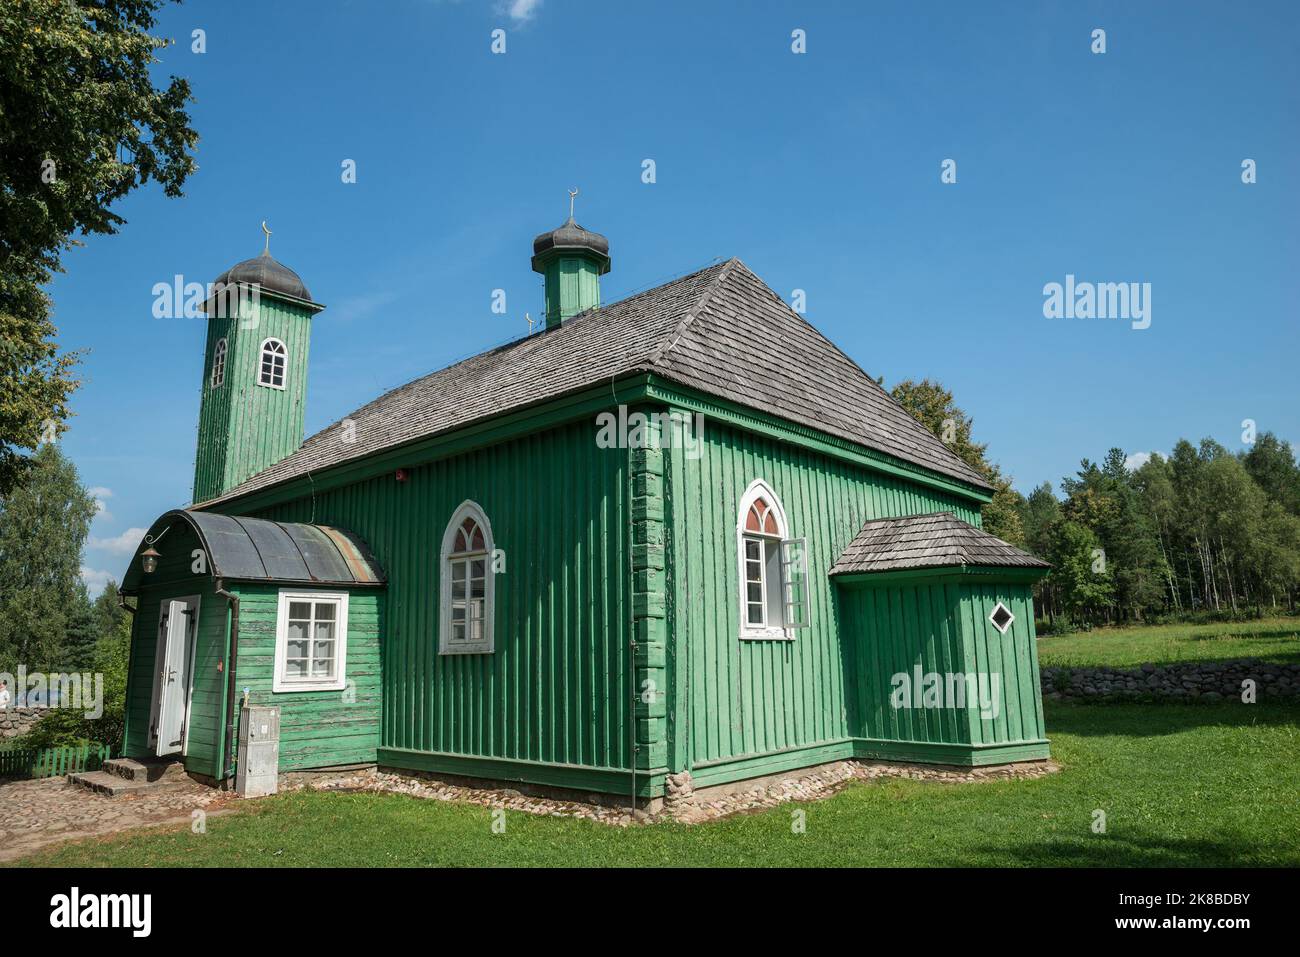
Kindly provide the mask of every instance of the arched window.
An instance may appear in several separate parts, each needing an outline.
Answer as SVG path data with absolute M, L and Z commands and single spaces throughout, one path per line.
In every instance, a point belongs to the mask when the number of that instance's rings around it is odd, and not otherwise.
M 261 349 L 261 358 L 259 374 L 259 385 L 280 389 L 285 389 L 287 350 L 283 342 L 274 338 L 268 338 L 263 343 Z
M 227 341 L 224 337 L 218 340 L 214 349 L 211 373 L 211 387 L 215 389 L 221 386 L 224 380 L 227 352 Z
M 492 562 L 494 548 L 490 524 L 482 509 L 473 501 L 466 501 L 455 512 L 444 535 L 441 553 L 440 654 L 489 653 L 493 652 L 494 577 Z
M 757 480 L 749 486 L 741 500 L 737 527 L 740 589 L 740 637 L 745 639 L 792 638 L 792 629 L 806 627 L 808 623 L 806 544 L 804 540 L 790 538 L 784 510 L 772 489 L 763 480 Z

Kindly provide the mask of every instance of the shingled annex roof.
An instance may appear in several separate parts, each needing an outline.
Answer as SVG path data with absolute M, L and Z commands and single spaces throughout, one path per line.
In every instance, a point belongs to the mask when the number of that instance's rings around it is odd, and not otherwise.
M 938 567 L 978 566 L 1047 569 L 1051 565 L 963 521 L 950 512 L 928 514 L 868 521 L 835 562 L 829 574 L 836 575 Z
M 157 541 L 159 550 L 166 550 L 165 531 L 180 521 L 193 528 L 206 554 L 208 573 L 219 579 L 359 586 L 383 585 L 386 580 L 383 570 L 360 538 L 350 531 L 327 526 L 283 522 L 214 513 L 177 509 L 165 513 L 154 523 L 144 541 Z M 132 560 L 119 591 L 132 592 L 149 582 L 137 554 Z
M 395 389 L 350 414 L 354 441 L 344 442 L 337 423 L 308 438 L 298 450 L 213 501 L 229 499 L 383 450 L 629 374 L 648 373 L 863 445 L 986 492 L 990 486 L 888 395 L 871 377 L 793 310 L 736 258 L 609 305 L 581 313 L 559 326 L 495 348 Z

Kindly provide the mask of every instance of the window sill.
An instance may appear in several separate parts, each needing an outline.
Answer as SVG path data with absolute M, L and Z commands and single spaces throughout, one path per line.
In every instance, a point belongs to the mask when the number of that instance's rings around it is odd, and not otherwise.
M 739 639 L 743 641 L 794 641 L 794 636 L 789 629 L 775 629 L 769 628 L 760 630 L 742 631 L 739 635 Z
M 439 656 L 472 655 L 489 655 L 494 653 L 494 649 L 489 646 L 473 646 L 471 647 L 444 647 L 439 650 Z
M 272 693 L 325 692 L 334 692 L 343 691 L 346 687 L 346 680 L 335 680 L 328 683 L 299 683 L 293 682 L 289 683 L 273 682 Z

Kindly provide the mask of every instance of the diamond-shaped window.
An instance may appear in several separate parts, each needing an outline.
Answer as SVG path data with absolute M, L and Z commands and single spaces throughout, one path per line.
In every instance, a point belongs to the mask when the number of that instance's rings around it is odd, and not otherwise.
M 988 618 L 1001 633 L 1005 633 L 1015 619 L 1013 614 L 1006 607 L 1003 603 L 999 601 Z

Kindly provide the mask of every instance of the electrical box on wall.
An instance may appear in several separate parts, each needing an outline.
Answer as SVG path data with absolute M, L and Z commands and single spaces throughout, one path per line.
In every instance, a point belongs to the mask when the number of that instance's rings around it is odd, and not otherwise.
M 242 797 L 255 797 L 277 793 L 280 716 L 278 707 L 245 706 L 241 709 L 238 753 L 236 771 L 236 792 Z

